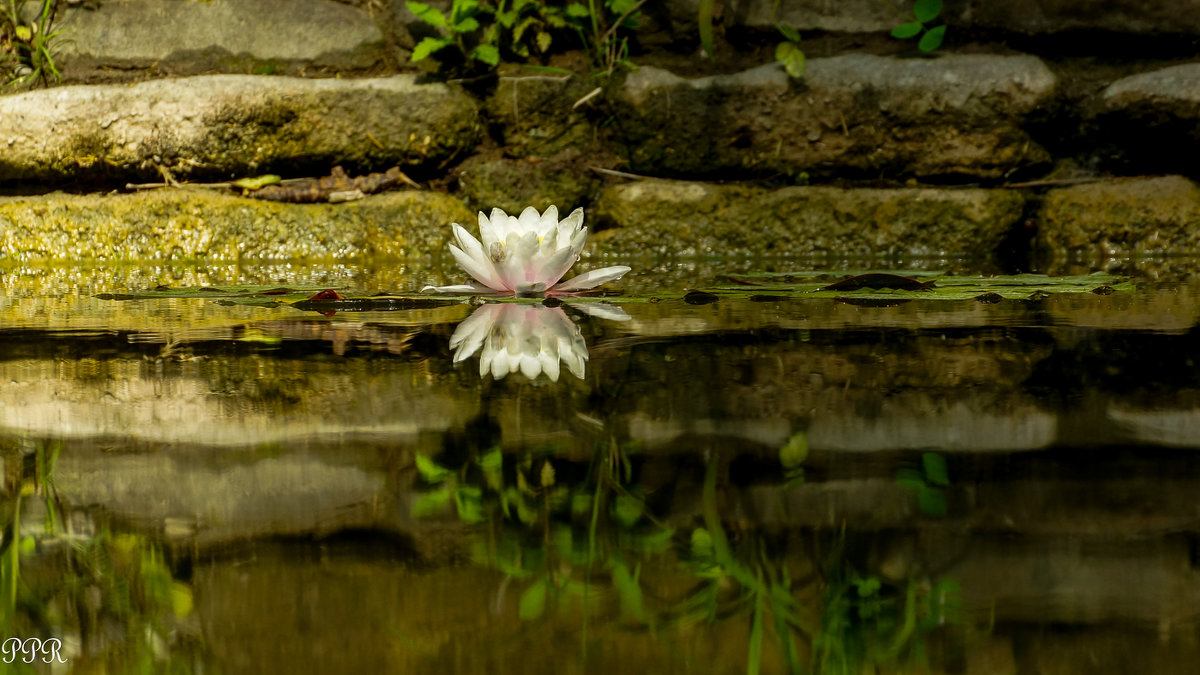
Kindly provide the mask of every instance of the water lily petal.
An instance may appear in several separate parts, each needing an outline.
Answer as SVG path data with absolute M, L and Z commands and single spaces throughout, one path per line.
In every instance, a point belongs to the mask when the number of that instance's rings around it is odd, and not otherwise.
M 520 230 L 522 233 L 529 232 L 536 232 L 538 224 L 541 218 L 541 214 L 532 206 L 528 206 L 522 212 L 519 217 Z
M 562 248 L 557 250 L 543 263 L 536 277 L 544 281 L 547 286 L 552 286 L 559 281 L 577 260 L 577 254 L 570 248 Z
M 476 283 L 445 286 L 425 286 L 421 289 L 421 293 L 456 294 L 469 294 L 473 295 L 478 294 L 496 293 L 496 290 L 479 283 L 475 282 Z
M 587 272 L 555 286 L 550 290 L 554 292 L 571 292 L 590 289 L 605 283 L 619 279 L 632 269 L 627 266 L 613 266 Z
M 463 251 L 456 246 L 451 245 L 450 250 L 456 261 L 464 270 L 478 281 L 488 287 L 498 291 L 511 290 L 504 282 L 492 264 L 480 262 Z
M 519 296 L 529 296 L 544 293 L 547 287 L 545 282 L 537 281 L 539 282 L 518 282 L 513 290 Z

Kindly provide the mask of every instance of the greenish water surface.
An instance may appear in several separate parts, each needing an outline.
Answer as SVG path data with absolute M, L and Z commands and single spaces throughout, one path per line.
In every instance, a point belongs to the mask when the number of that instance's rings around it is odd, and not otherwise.
M 917 296 L 881 302 L 783 292 L 684 295 L 729 284 L 728 275 L 792 271 L 787 262 L 713 261 L 637 262 L 608 302 L 456 303 L 391 311 L 303 311 L 289 305 L 236 304 L 219 297 L 106 299 L 96 295 L 169 288 L 252 285 L 370 296 L 460 280 L 430 262 L 345 265 L 11 267 L 0 270 L 0 445 L 4 464 L 0 604 L 4 638 L 59 640 L 63 664 L 9 650 L 4 672 L 403 673 L 692 673 L 961 673 L 1190 672 L 1197 659 L 1200 407 L 1199 287 L 1184 275 L 1137 274 L 1116 292 L 1065 292 L 1052 284 L 1019 297 L 944 300 Z M 927 268 L 976 273 L 963 264 L 933 261 Z

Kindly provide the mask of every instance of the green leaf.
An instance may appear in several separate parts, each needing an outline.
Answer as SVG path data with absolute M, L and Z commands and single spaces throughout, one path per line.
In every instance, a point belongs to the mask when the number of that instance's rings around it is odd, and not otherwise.
M 421 476 L 427 483 L 436 484 L 443 482 L 453 474 L 451 470 L 441 466 L 428 457 L 418 452 L 415 457 L 416 468 Z
M 630 527 L 640 519 L 644 509 L 644 504 L 641 499 L 627 494 L 619 494 L 616 499 L 613 508 L 613 514 L 620 524 L 627 528 Z
M 936 18 L 940 13 L 942 9 L 942 0 L 916 0 L 913 9 L 916 19 L 923 24 L 927 24 Z
M 427 4 L 409 0 L 406 4 L 407 8 L 420 20 L 431 25 L 444 28 L 448 26 L 447 19 L 443 13 Z
M 537 33 L 536 39 L 538 50 L 543 53 L 547 52 L 550 48 L 552 40 L 552 37 L 550 33 L 542 31 Z
M 935 486 L 948 486 L 950 483 L 945 459 L 939 454 L 930 452 L 922 454 L 922 465 L 927 484 Z
M 776 52 L 776 59 L 785 69 L 789 76 L 795 79 L 802 79 L 805 73 L 806 63 L 806 58 L 804 53 L 795 42 L 782 42 L 777 45 Z
M 478 486 L 466 485 L 455 490 L 455 499 L 457 511 L 461 520 L 467 523 L 477 523 L 483 521 L 482 500 L 482 491 Z
M 485 44 L 479 44 L 471 51 L 470 56 L 479 61 L 494 67 L 499 63 L 500 57 L 499 50 L 495 45 Z
M 467 17 L 454 24 L 453 29 L 456 32 L 461 34 L 473 32 L 479 29 L 480 25 L 477 19 L 473 17 Z
M 918 490 L 917 494 L 918 508 L 924 514 L 931 517 L 941 517 L 947 514 L 947 506 L 945 498 L 941 490 L 934 488 L 923 486 Z
M 805 431 L 801 431 L 792 435 L 787 442 L 780 450 L 779 455 L 782 466 L 787 469 L 791 469 L 797 467 L 803 463 L 807 457 L 809 448 Z
M 892 29 L 891 36 L 900 39 L 906 39 L 914 37 L 923 30 L 922 24 L 918 22 L 910 22 L 901 24 Z
M 587 7 L 578 3 L 571 3 L 566 6 L 566 13 L 568 17 L 579 19 L 585 19 L 590 18 L 590 13 Z
M 590 512 L 592 508 L 592 496 L 586 492 L 578 491 L 571 498 L 570 511 L 575 515 L 582 515 Z
M 712 538 L 708 531 L 704 528 L 697 528 L 692 532 L 691 539 L 691 553 L 694 558 L 710 558 L 713 554 L 713 543 Z
M 485 471 L 490 471 L 501 470 L 503 463 L 503 455 L 499 446 L 495 446 L 477 458 L 476 463 Z
M 925 487 L 926 483 L 925 478 L 921 471 L 914 468 L 907 467 L 898 470 L 896 479 L 897 483 L 905 488 L 914 489 Z
M 791 26 L 782 24 L 777 24 L 777 27 L 781 34 L 789 41 L 795 43 L 801 42 L 801 36 L 798 30 Z
M 432 54 L 444 48 L 453 44 L 453 39 L 445 37 L 424 37 L 415 47 L 410 57 L 410 61 L 415 62 L 420 61 L 428 57 Z
M 918 50 L 925 52 L 935 51 L 942 44 L 946 30 L 946 26 L 942 25 L 931 29 L 923 35 L 918 44 Z
M 669 548 L 675 530 L 669 528 L 656 531 L 650 534 L 638 535 L 633 536 L 630 543 L 632 548 L 640 553 L 649 554 L 661 553 L 665 551 Z
M 645 613 L 643 605 L 643 595 L 640 586 L 625 564 L 619 561 L 612 561 L 612 579 L 619 596 L 622 616 L 627 619 L 632 619 L 638 621 L 645 621 Z
M 453 496 L 453 491 L 449 489 L 442 489 L 436 491 L 420 494 L 414 497 L 411 506 L 411 514 L 415 519 L 442 511 L 449 502 Z
M 172 611 L 176 617 L 187 617 L 192 612 L 193 606 L 193 595 L 191 589 L 186 585 L 177 581 L 172 581 L 170 589 L 170 596 Z
M 881 587 L 881 582 L 878 577 L 872 576 L 865 578 L 856 578 L 851 581 L 856 588 L 858 596 L 864 598 L 869 597 L 878 593 Z
M 520 597 L 518 609 L 519 617 L 523 620 L 530 621 L 538 618 L 545 612 L 547 589 L 547 583 L 544 579 L 536 582 L 527 588 Z

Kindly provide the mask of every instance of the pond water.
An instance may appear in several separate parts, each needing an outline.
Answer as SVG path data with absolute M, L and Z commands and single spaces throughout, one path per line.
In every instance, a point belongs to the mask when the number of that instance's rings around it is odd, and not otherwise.
M 680 298 L 682 290 L 713 287 L 726 272 L 789 268 L 782 262 L 630 262 L 635 271 L 612 288 L 640 302 L 450 305 L 399 310 L 319 312 L 209 298 L 106 299 L 96 295 L 159 287 L 256 285 L 350 288 L 366 294 L 458 280 L 427 262 L 300 266 L 7 268 L 0 271 L 0 440 L 4 463 L 0 600 L 5 638 L 59 638 L 63 663 L 28 665 L 4 642 L 11 672 L 438 673 L 708 672 L 1189 673 L 1200 656 L 1200 501 L 1199 286 L 1138 277 L 1133 292 L 1039 294 L 996 302 L 919 299 L 882 303 L 786 294 Z M 530 343 L 543 355 L 520 358 Z

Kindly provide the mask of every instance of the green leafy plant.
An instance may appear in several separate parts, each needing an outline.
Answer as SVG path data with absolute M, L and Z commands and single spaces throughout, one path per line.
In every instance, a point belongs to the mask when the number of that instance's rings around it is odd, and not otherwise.
M 942 0 L 916 0 L 913 7 L 912 19 L 895 27 L 891 32 L 892 36 L 899 39 L 908 39 L 920 35 L 918 50 L 925 52 L 935 51 L 942 43 L 947 29 L 945 25 L 930 26 L 936 20 L 942 11 Z
M 58 10 L 58 0 L 42 0 L 41 8 L 32 21 L 24 21 L 26 0 L 5 0 L 0 6 L 0 62 L 9 72 L 7 86 L 30 86 L 39 83 L 45 86 L 61 80 L 61 74 L 55 62 L 54 53 L 60 40 L 61 29 L 54 29 L 55 17 Z
M 415 63 L 454 46 L 468 62 L 475 61 L 494 67 L 499 63 L 500 57 L 495 24 L 491 21 L 493 10 L 476 0 L 453 0 L 448 16 L 427 4 L 410 0 L 406 4 L 409 10 L 420 20 L 438 29 L 442 35 L 425 37 L 416 45 L 410 58 Z M 480 19 L 488 21 L 490 25 L 484 30 Z
M 804 483 L 804 473 L 803 464 L 807 457 L 809 449 L 806 432 L 800 431 L 791 436 L 786 444 L 781 447 L 779 454 L 780 462 L 789 488 Z
M 579 11 L 572 15 L 574 25 L 589 56 L 589 60 L 597 76 L 610 76 L 620 67 L 630 68 L 634 67 L 629 58 L 629 34 L 640 26 L 640 10 L 647 0 L 587 0 L 586 15 Z
M 801 37 L 798 30 L 792 27 L 781 24 L 776 24 L 778 30 L 784 36 L 785 40 L 777 44 L 775 52 L 775 58 L 778 63 L 783 66 L 789 76 L 795 79 L 803 79 L 806 68 L 806 57 L 800 46 Z
M 947 507 L 944 490 L 950 483 L 945 459 L 937 453 L 923 453 L 920 467 L 904 467 L 898 471 L 896 481 L 916 495 L 919 511 L 928 516 L 939 517 L 946 515 Z
M 771 17 L 772 22 L 785 40 L 777 44 L 775 52 L 776 62 L 783 66 L 788 75 L 795 79 L 802 79 L 805 73 L 806 65 L 806 56 L 800 47 L 801 37 L 799 31 L 793 27 L 782 23 L 778 19 L 778 12 L 780 0 L 775 0 L 772 6 Z

